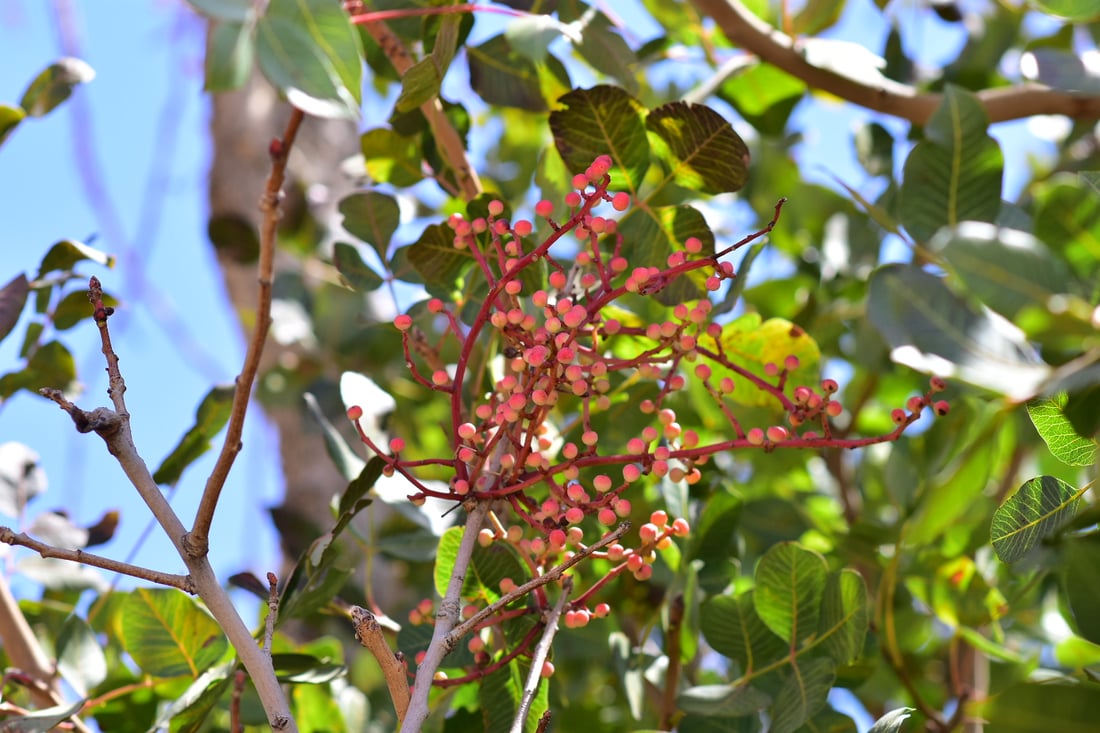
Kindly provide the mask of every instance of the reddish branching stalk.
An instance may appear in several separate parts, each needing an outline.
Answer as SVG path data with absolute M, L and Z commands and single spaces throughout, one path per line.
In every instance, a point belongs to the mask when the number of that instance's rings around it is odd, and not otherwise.
M 393 322 L 402 333 L 405 359 L 416 382 L 447 397 L 451 405 L 450 457 L 404 459 L 402 437 L 379 447 L 360 429 L 362 442 L 384 459 L 386 474 L 398 473 L 410 482 L 414 504 L 432 496 L 465 504 L 470 514 L 462 544 L 509 542 L 534 578 L 522 587 L 501 587 L 505 596 L 533 594 L 540 614 L 550 610 L 543 584 L 561 566 L 590 556 L 611 562 L 611 570 L 562 607 L 566 627 L 582 626 L 609 611 L 605 602 L 588 609 L 600 589 L 626 571 L 642 582 L 650 577 L 656 552 L 690 531 L 686 520 L 658 511 L 640 528 L 637 548 L 603 541 L 586 546 L 581 524 L 595 519 L 605 540 L 616 532 L 609 528 L 632 511 L 626 491 L 651 476 L 694 484 L 711 458 L 731 450 L 852 449 L 898 439 L 927 409 L 945 415 L 949 405 L 933 396 L 946 386 L 936 377 L 927 393 L 913 397 L 891 413 L 896 428 L 884 434 L 858 438 L 833 429 L 831 420 L 843 414 L 836 381 L 827 378 L 808 385 L 798 349 L 810 340 L 794 325 L 774 340 L 775 361 L 749 360 L 733 335 L 713 319 L 708 296 L 736 276 L 725 256 L 769 234 L 782 212 L 781 200 L 766 227 L 717 252 L 707 252 L 699 239 L 690 236 L 659 265 L 630 263 L 632 251 L 618 231 L 618 221 L 595 213 L 605 203 L 620 213 L 630 206 L 630 196 L 609 191 L 611 158 L 601 155 L 584 174 L 573 177 L 576 190 L 567 196 L 568 218 L 557 224 L 552 202 L 540 201 L 535 210 L 551 231 L 537 239 L 532 221 L 504 219 L 502 202 L 489 202 L 487 216 L 469 221 L 456 215 L 449 220 L 455 249 L 470 256 L 488 288 L 473 317 L 461 318 L 471 304 L 427 301 L 428 323 L 401 314 Z M 431 648 L 417 671 L 412 703 L 403 730 L 414 730 L 426 713 L 428 678 L 466 630 L 504 622 L 495 603 L 452 632 L 467 555 L 456 563 L 451 587 L 439 610 Z M 601 441 L 597 421 L 639 381 L 657 385 L 656 397 L 636 402 L 642 429 L 622 446 Z M 694 379 L 728 424 L 709 441 L 678 421 L 674 403 Z M 639 299 L 656 298 L 672 286 L 697 295 L 668 307 L 666 320 L 650 323 L 625 319 Z M 484 376 L 473 370 L 474 355 L 488 343 L 497 344 L 504 365 L 487 394 L 481 392 Z M 770 425 L 747 427 L 735 415 L 740 404 L 771 405 L 780 418 Z M 452 477 L 446 490 L 428 489 L 416 474 L 427 467 L 447 470 Z M 520 524 L 507 528 L 486 508 L 489 501 L 506 502 Z M 525 645 L 521 644 L 461 679 L 474 679 L 512 659 Z M 457 362 L 448 368 L 441 354 L 448 338 L 457 343 Z M 531 290 L 532 274 L 545 266 L 549 286 Z M 553 249 L 569 237 L 576 244 L 565 261 Z M 443 333 L 439 344 L 431 344 L 424 332 L 435 324 Z M 363 410 L 352 405 L 348 417 L 357 422 Z

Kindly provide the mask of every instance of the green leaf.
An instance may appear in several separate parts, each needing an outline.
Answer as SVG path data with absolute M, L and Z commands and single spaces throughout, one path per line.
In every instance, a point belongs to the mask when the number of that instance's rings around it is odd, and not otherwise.
M 383 262 L 387 261 L 387 255 L 392 237 L 400 223 L 400 210 L 396 200 L 391 196 L 371 191 L 351 194 L 340 201 L 338 209 L 343 218 L 342 225 L 347 231 L 368 244 L 376 251 Z
M 786 32 L 794 36 L 814 35 L 834 25 L 838 21 L 841 11 L 845 8 L 845 3 L 834 0 L 808 0 L 791 20 Z
M 206 394 L 197 409 L 195 422 L 154 474 L 154 479 L 157 483 L 175 485 L 185 469 L 209 450 L 213 439 L 225 426 L 231 414 L 235 389 L 234 385 L 221 385 L 213 388 Z
M 594 69 L 618 81 L 621 86 L 633 93 L 638 91 L 637 75 L 633 68 L 637 63 L 637 57 L 619 34 L 619 28 L 615 27 L 603 13 L 593 12 L 581 21 L 570 25 L 572 31 L 579 34 L 579 41 L 574 33 L 569 36 L 578 52 Z
M 1062 569 L 1062 575 L 1065 597 L 1075 622 L 1076 629 L 1081 636 L 1094 643 L 1100 644 L 1100 536 L 1095 535 L 1067 538 L 1064 545 L 1064 565 Z
M 701 256 L 713 255 L 715 238 L 702 214 L 692 206 L 673 206 L 636 208 L 629 211 L 620 222 L 619 231 L 625 242 L 630 242 L 631 260 L 639 265 L 666 267 L 668 255 L 675 251 L 684 251 L 684 244 L 688 238 L 695 237 L 702 242 Z M 704 283 L 709 273 L 706 268 L 700 268 L 674 280 L 656 295 L 657 300 L 667 306 L 698 299 L 705 294 Z
M 53 326 L 58 330 L 66 330 L 76 325 L 86 318 L 90 318 L 95 314 L 88 297 L 87 291 L 79 290 L 68 294 L 58 303 L 53 312 Z M 111 307 L 118 307 L 119 301 L 114 297 L 104 293 L 103 300 L 104 305 Z
M 708 716 L 735 717 L 753 714 L 767 707 L 771 702 L 771 696 L 751 686 L 735 686 L 714 684 L 690 687 L 681 692 L 677 699 L 677 707 L 685 712 Z
M 574 173 L 584 172 L 599 155 L 607 154 L 611 157 L 614 165 L 610 172 L 613 186 L 636 195 L 650 164 L 650 150 L 643 118 L 644 107 L 627 92 L 617 87 L 597 86 L 590 89 L 576 89 L 562 96 L 557 102 L 565 108 L 551 112 L 549 122 L 557 149 L 568 169 Z
M 334 246 L 333 263 L 344 279 L 351 288 L 359 292 L 370 292 L 382 286 L 384 282 L 381 276 L 364 263 L 357 249 L 354 245 L 338 241 Z
M 1034 400 L 1027 404 L 1027 411 L 1037 431 L 1053 455 L 1065 464 L 1072 466 L 1091 466 L 1097 461 L 1098 445 L 1096 439 L 1086 439 L 1078 434 L 1064 412 L 1068 399 L 1066 393 L 1059 393 L 1053 397 Z
M 234 90 L 243 86 L 251 73 L 255 53 L 251 25 L 241 22 L 215 22 L 209 34 L 205 59 L 204 90 L 208 92 L 221 92 Z
M 367 495 L 381 475 L 386 464 L 379 456 L 374 456 L 367 463 L 357 477 L 350 482 L 341 496 L 338 508 L 338 520 L 332 532 L 335 537 L 362 508 L 371 501 Z
M 443 76 L 434 58 L 429 56 L 416 63 L 406 71 L 402 78 L 402 91 L 395 105 L 396 112 L 404 113 L 416 109 L 439 95 Z
M 761 621 L 753 597 L 753 591 L 746 591 L 735 598 L 730 595 L 721 595 L 705 602 L 700 612 L 700 627 L 707 642 L 718 653 L 736 661 L 740 666 L 742 676 L 747 676 L 759 668 L 770 664 L 789 652 L 788 646 Z
M 344 665 L 321 659 L 311 654 L 295 653 L 273 653 L 272 658 L 272 664 L 280 681 L 285 683 L 306 684 L 323 684 L 346 674 L 347 670 Z
M 747 146 L 729 123 L 718 113 L 703 105 L 672 102 L 652 110 L 646 118 L 646 127 L 662 144 L 655 153 L 669 165 L 671 180 L 686 188 L 708 194 L 715 194 L 738 191 L 746 182 L 749 156 Z
M 896 361 L 917 370 L 963 381 L 1002 393 L 1014 400 L 1025 400 L 1039 392 L 1052 369 L 1039 361 L 1031 345 L 1015 327 L 985 312 L 975 311 L 945 286 L 941 279 L 912 265 L 892 264 L 878 268 L 871 276 L 867 305 L 868 318 L 892 348 L 891 357 Z
M 528 580 L 528 572 L 507 544 L 496 542 L 485 548 L 476 543 L 462 589 L 464 598 L 476 597 L 490 603 L 501 597 L 500 582 L 506 578 L 511 579 L 518 586 Z M 458 551 L 465 531 L 463 527 L 450 527 L 440 537 L 434 572 L 435 587 L 441 597 L 445 596 L 454 569 Z
M 730 104 L 751 124 L 762 133 L 781 137 L 791 112 L 807 91 L 805 82 L 769 64 L 753 63 L 749 67 L 738 72 L 722 83 L 718 90 L 718 96 Z
M 423 178 L 420 148 L 415 137 L 404 137 L 391 130 L 383 128 L 376 128 L 363 133 L 360 139 L 360 148 L 364 157 L 367 174 L 376 182 L 389 183 L 399 187 L 412 186 Z
M 899 217 L 910 233 L 918 240 L 927 241 L 943 226 L 955 226 L 967 220 L 993 222 L 1000 210 L 1003 157 L 997 142 L 987 134 L 988 116 L 974 94 L 949 84 L 944 93 L 942 102 L 924 129 L 925 139 L 912 150 L 905 164 L 899 202 Z
M 272 0 L 257 27 L 256 50 L 260 68 L 269 81 L 286 96 L 289 102 L 304 112 L 315 116 L 357 120 L 359 116 L 362 77 L 360 45 L 359 38 L 340 5 L 323 0 Z
M 114 256 L 102 252 L 83 243 L 72 240 L 62 240 L 51 247 L 41 261 L 37 279 L 41 279 L 45 274 L 52 272 L 69 272 L 79 261 L 90 260 L 108 268 L 113 268 L 115 261 Z
M 1080 506 L 1080 498 L 1086 489 L 1077 490 L 1072 486 L 1052 476 L 1041 476 L 1027 481 L 994 512 L 991 529 L 991 542 L 996 553 L 1003 562 L 1014 563 L 1028 555 L 1046 538 L 1055 534 L 1074 517 Z
M 905 720 L 909 718 L 912 712 L 916 712 L 914 708 L 902 707 L 890 711 L 879 718 L 869 730 L 868 733 L 899 733 Z
M 1100 17 L 1100 8 L 1094 0 L 1032 0 L 1031 4 L 1037 6 L 1042 12 L 1078 23 L 1084 23 Z
M 126 650 L 145 673 L 157 677 L 171 677 L 185 675 L 195 678 L 224 655 L 228 647 L 228 643 L 215 620 L 187 594 L 175 589 L 138 588 L 131 592 L 123 605 L 119 623 L 122 643 Z
M 1096 726 L 1096 712 L 1100 707 L 1100 686 L 1088 683 L 1068 684 L 1050 682 L 1016 684 L 975 707 L 974 713 L 986 720 L 985 730 L 991 733 L 1035 733 L 1039 731 L 1056 731 L 1060 733 L 1094 733 Z
M 523 15 L 510 21 L 505 29 L 504 36 L 508 43 L 509 49 L 536 63 L 541 63 L 547 58 L 549 45 L 571 29 L 550 15 Z M 467 48 L 467 52 L 472 54 L 475 49 Z
M 74 614 L 67 618 L 58 633 L 56 644 L 56 651 L 58 671 L 67 683 L 82 697 L 86 697 L 89 691 L 99 685 L 107 676 L 107 661 L 95 633 L 85 621 Z
M 791 542 L 786 542 L 774 546 L 761 558 L 756 568 L 754 601 L 756 610 L 764 624 L 779 637 L 793 646 L 800 645 L 815 635 L 818 630 L 822 600 L 828 576 L 826 563 L 820 555 Z
M 23 387 L 33 391 L 45 388 L 54 388 L 69 392 L 76 380 L 76 364 L 71 354 L 65 346 L 56 341 L 51 341 L 39 348 L 27 363 L 25 369 L 19 375 L 16 388 Z
M 812 385 L 818 383 L 820 351 L 814 339 L 798 326 L 784 319 L 774 318 L 763 321 L 758 313 L 748 313 L 723 326 L 719 344 L 715 348 L 726 360 L 755 374 L 762 374 L 766 364 L 774 364 L 781 368 L 787 356 L 799 357 L 799 367 L 788 375 L 787 384 L 793 387 L 800 385 Z M 778 408 L 779 404 L 775 398 L 733 370 L 715 362 L 713 366 L 713 377 L 717 382 L 726 377 L 733 379 L 735 388 L 728 398 L 739 405 Z M 711 341 L 702 339 L 702 345 L 710 348 Z
M 65 704 L 43 709 L 24 715 L 5 718 L 4 723 L 4 733 L 44 733 L 55 730 L 61 723 L 80 712 L 84 704 L 85 700 L 79 700 L 72 704 Z
M 543 95 L 537 67 L 524 53 L 514 47 L 505 35 L 497 35 L 479 46 L 467 48 L 467 54 L 471 87 L 488 104 L 521 109 L 533 112 L 544 112 L 548 107 Z M 549 16 L 532 16 L 536 18 L 545 18 Z
M 0 146 L 4 142 L 15 129 L 26 118 L 26 112 L 21 108 L 4 104 L 0 104 Z
M 453 289 L 457 288 L 462 274 L 475 261 L 467 251 L 456 249 L 454 245 L 454 233 L 447 225 L 433 224 L 425 228 L 419 239 L 410 247 L 407 256 L 408 260 L 428 284 L 435 284 Z
M 861 654 L 869 622 L 869 613 L 866 586 L 861 575 L 849 568 L 829 573 L 823 594 L 818 633 L 818 637 L 833 660 L 839 665 L 849 664 Z
M 729 559 L 734 556 L 736 537 L 735 530 L 743 503 L 740 497 L 727 491 L 717 491 L 707 501 L 692 529 L 690 544 L 685 558 L 698 561 L 703 565 L 698 571 L 700 586 L 709 593 L 720 593 L 732 579 L 733 568 Z
M 855 148 L 858 160 L 866 172 L 872 176 L 892 175 L 894 163 L 894 149 L 895 141 L 891 133 L 883 126 L 875 121 L 859 125 L 855 135 Z
M 530 663 L 515 660 L 482 679 L 478 687 L 478 699 L 481 709 L 485 733 L 507 733 L 512 730 L 512 724 L 518 712 Z M 522 730 L 529 733 L 536 730 L 541 712 L 548 708 L 548 685 L 546 680 L 541 680 L 523 726 Z
M 1050 296 L 1066 292 L 1071 279 L 1069 269 L 1061 259 L 1052 256 L 1051 251 L 1039 240 L 1026 232 L 1001 228 L 981 222 L 965 222 L 954 227 L 940 230 L 929 243 L 930 250 L 941 253 L 960 280 L 965 291 L 1008 319 L 1013 319 L 1025 306 L 1037 306 L 1047 311 Z
M 46 115 L 69 97 L 78 85 L 89 82 L 96 76 L 94 70 L 83 60 L 67 57 L 59 60 L 45 69 L 33 80 L 24 93 L 20 105 L 29 117 L 40 117 Z
M 792 733 L 800 728 L 804 722 L 825 706 L 829 692 L 835 679 L 835 663 L 829 658 L 815 658 L 792 664 L 790 673 L 777 693 L 770 709 L 771 722 L 770 733 Z
M 154 730 L 170 729 L 175 733 L 198 733 L 216 704 L 220 701 L 231 685 L 236 664 L 235 660 L 209 668 L 191 683 L 184 692 L 162 709 L 153 727 Z
M 0 342 L 10 333 L 17 323 L 28 298 L 29 290 L 29 283 L 24 273 L 20 273 L 0 289 Z

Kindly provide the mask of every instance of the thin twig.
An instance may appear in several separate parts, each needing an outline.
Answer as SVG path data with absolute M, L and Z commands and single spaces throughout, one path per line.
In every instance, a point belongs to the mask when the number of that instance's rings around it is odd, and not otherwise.
M 711 18 L 733 44 L 805 82 L 808 86 L 823 90 L 859 106 L 908 120 L 916 124 L 924 124 L 941 104 L 942 94 L 920 92 L 910 86 L 884 78 L 874 86 L 808 63 L 796 40 L 761 21 L 738 0 L 691 0 L 700 13 Z M 1075 119 L 1090 120 L 1100 118 L 1100 95 L 1066 92 L 1035 84 L 980 90 L 977 95 L 993 123 L 1034 116 L 1060 114 Z
M 278 615 L 279 604 L 278 581 L 277 576 L 272 572 L 267 572 L 267 578 L 269 585 L 268 602 L 268 612 L 265 622 L 265 627 L 263 649 L 269 660 L 272 652 L 272 644 L 275 628 L 275 622 Z
M 547 617 L 543 634 L 535 648 L 518 710 L 511 728 L 511 733 L 522 733 L 525 729 L 528 715 L 542 677 L 542 671 L 558 628 L 558 621 L 573 589 L 573 578 L 567 575 L 563 580 L 561 592 L 558 598 Z
M 177 588 L 193 595 L 196 591 L 189 576 L 165 573 L 100 556 L 77 549 L 72 550 L 53 546 L 35 539 L 24 533 L 18 533 L 6 526 L 0 526 L 0 542 L 7 544 L 26 547 L 37 552 L 42 558 L 55 558 L 100 568 L 166 586 Z
M 379 665 L 385 679 L 395 710 L 399 726 L 403 723 L 409 706 L 410 694 L 406 668 L 390 648 L 385 639 L 380 625 L 373 613 L 359 606 L 350 606 L 350 615 L 355 628 L 356 639 L 369 651 Z
M 676 702 L 682 665 L 681 652 L 681 635 L 685 609 L 684 598 L 681 593 L 673 599 L 669 608 L 666 638 L 666 656 L 668 660 L 661 706 L 661 730 L 672 730 L 674 726 L 674 717 L 677 709 Z
M 191 532 L 185 537 L 184 544 L 189 554 L 195 557 L 205 556 L 209 548 L 209 531 L 221 491 L 236 457 L 242 447 L 241 440 L 248 404 L 271 322 L 272 287 L 276 238 L 279 216 L 279 209 L 288 158 L 304 116 L 300 110 L 293 109 L 282 138 L 271 141 L 269 148 L 272 165 L 260 206 L 263 213 L 260 236 L 260 254 L 258 268 L 259 292 L 255 325 L 240 375 L 236 378 L 236 388 L 225 440 L 215 465 L 206 483 Z

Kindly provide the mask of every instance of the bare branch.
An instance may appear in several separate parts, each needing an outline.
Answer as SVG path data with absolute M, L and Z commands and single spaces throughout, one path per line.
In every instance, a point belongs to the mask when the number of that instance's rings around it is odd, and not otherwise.
M 873 86 L 809 63 L 801 52 L 797 41 L 766 24 L 754 15 L 737 0 L 691 0 L 701 14 L 711 17 L 731 42 L 767 62 L 800 79 L 810 86 L 828 92 L 857 105 L 904 119 L 916 124 L 924 124 L 941 103 L 942 95 L 935 93 L 923 93 L 910 86 L 887 79 Z M 977 94 L 992 123 L 1045 114 L 1059 114 L 1075 119 L 1100 119 L 1100 95 L 1066 92 L 1039 85 L 1026 84 L 1003 88 L 981 90 Z
M 258 269 L 259 291 L 255 325 L 240 375 L 236 378 L 236 389 L 225 439 L 216 463 L 206 483 L 191 532 L 184 539 L 184 547 L 193 558 L 205 556 L 209 548 L 209 531 L 220 494 L 237 455 L 242 448 L 241 439 L 244 421 L 271 321 L 272 286 L 276 238 L 279 215 L 279 209 L 288 158 L 304 116 L 300 110 L 294 109 L 289 119 L 282 138 L 271 141 L 269 148 L 272 165 L 260 205 L 263 215 L 260 236 L 260 253 Z
M 547 617 L 544 632 L 535 648 L 519 707 L 511 728 L 511 733 L 522 733 L 542 675 L 542 671 L 557 631 L 559 618 L 572 592 L 573 580 L 571 576 L 566 576 L 563 581 L 561 593 Z
M 383 673 L 396 713 L 399 727 L 403 722 L 409 706 L 410 694 L 406 668 L 387 644 L 377 619 L 373 613 L 359 606 L 352 606 L 349 611 L 355 628 L 355 636 L 376 660 Z
M 251 678 L 274 730 L 297 733 L 297 726 L 290 714 L 289 706 L 269 659 L 258 646 L 213 570 L 205 553 L 196 556 L 185 547 L 186 529 L 166 499 L 135 446 L 124 399 L 125 383 L 118 366 L 118 358 L 111 343 L 107 322 L 113 310 L 103 305 L 101 285 L 94 276 L 89 282 L 89 298 L 93 305 L 95 322 L 100 331 L 103 352 L 107 363 L 109 394 L 115 406 L 115 412 L 102 407 L 87 413 L 67 400 L 57 390 L 43 390 L 45 395 L 60 405 L 74 420 L 78 429 L 83 432 L 95 431 L 105 442 L 109 451 L 117 460 L 130 481 L 156 518 L 188 568 L 193 587 L 225 633 Z
M 100 568 L 166 586 L 177 588 L 193 595 L 196 591 L 189 576 L 165 573 L 100 556 L 78 549 L 72 550 L 53 546 L 35 539 L 24 533 L 17 533 L 8 527 L 0 525 L 0 541 L 6 544 L 27 547 L 45 558 L 55 558 Z
M 479 501 L 468 514 L 462 539 L 457 551 L 448 588 L 437 613 L 433 635 L 425 656 L 418 666 L 408 712 L 400 729 L 402 733 L 418 733 L 429 713 L 429 696 L 434 676 L 443 659 L 453 647 L 447 644 L 451 630 L 455 627 L 461 611 L 461 592 L 479 532 L 489 508 L 489 501 Z

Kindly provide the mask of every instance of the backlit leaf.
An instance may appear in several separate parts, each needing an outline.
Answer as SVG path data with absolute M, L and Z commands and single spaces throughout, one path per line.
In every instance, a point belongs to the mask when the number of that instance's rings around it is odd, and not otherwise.
M 350 244 L 338 241 L 334 246 L 333 255 L 333 263 L 344 279 L 351 288 L 359 292 L 370 292 L 381 286 L 384 282 L 381 276 L 364 263 L 356 247 Z
M 743 675 L 750 674 L 757 669 L 775 661 L 787 652 L 788 646 L 764 624 L 756 610 L 754 599 L 754 592 L 749 590 L 736 597 L 725 595 L 714 597 L 701 606 L 701 630 L 708 643 L 717 652 L 737 662 Z
M 1000 210 L 1003 157 L 997 142 L 987 134 L 988 118 L 984 109 L 973 94 L 960 88 L 948 85 L 941 104 L 924 129 L 925 137 L 910 153 L 905 165 L 900 193 L 899 212 L 901 222 L 917 240 L 927 241 L 943 226 L 955 226 L 967 220 L 993 222 Z
M 737 191 L 744 185 L 747 176 L 748 148 L 727 120 L 707 106 L 674 101 L 655 109 L 646 117 L 646 126 L 664 145 L 659 155 L 665 159 L 670 169 L 669 176 L 679 185 L 702 193 L 715 194 Z
M 251 73 L 255 51 L 251 26 L 242 22 L 216 22 L 209 33 L 205 62 L 204 89 L 209 92 L 231 91 L 244 85 Z
M 187 594 L 177 589 L 138 588 L 130 593 L 121 611 L 120 624 L 121 638 L 125 649 L 146 674 L 161 677 L 171 677 L 185 675 L 195 678 L 224 655 L 228 643 L 216 621 Z
M 754 600 L 756 610 L 764 624 L 783 640 L 795 646 L 800 645 L 818 632 L 822 600 L 827 580 L 827 566 L 821 556 L 794 543 L 787 542 L 775 545 L 759 560 L 754 576 L 756 581 Z
M 374 181 L 388 183 L 401 187 L 414 185 L 424 177 L 421 167 L 421 151 L 415 138 L 402 136 L 391 130 L 384 128 L 376 128 L 363 133 L 360 139 L 360 146 L 365 162 L 367 173 Z
M 1052 476 L 1040 476 L 1026 482 L 995 511 L 991 531 L 991 541 L 995 552 L 1003 562 L 1012 563 L 1024 558 L 1046 538 L 1055 534 L 1074 517 L 1079 508 L 1080 498 L 1084 492 Z
M 1036 429 L 1053 455 L 1063 462 L 1071 466 L 1089 466 L 1096 462 L 1099 445 L 1095 439 L 1087 439 L 1079 435 L 1064 412 L 1068 399 L 1064 392 L 1053 397 L 1034 400 L 1027 404 L 1027 411 Z
M 570 172 L 581 173 L 600 155 L 610 155 L 614 164 L 610 174 L 616 187 L 636 193 L 650 164 L 650 151 L 643 117 L 644 107 L 627 92 L 617 87 L 597 86 L 590 89 L 575 89 L 557 100 L 562 108 L 551 113 L 549 121 L 557 149 Z
M 21 108 L 3 104 L 0 104 L 0 144 L 2 144 L 26 116 L 26 112 Z
M 1046 683 L 1030 682 L 1013 685 L 976 707 L 974 713 L 985 719 L 984 729 L 992 733 L 1034 733 L 1038 731 L 1057 731 L 1061 733 L 1094 733 L 1096 726 L 1096 710 L 1100 708 L 1100 687 L 1090 683 L 1072 684 L 1062 684 L 1054 681 Z
M 815 385 L 819 379 L 818 366 L 820 352 L 817 343 L 800 327 L 784 319 L 774 318 L 763 321 L 758 313 L 749 313 L 723 326 L 719 345 L 715 348 L 707 338 L 700 341 L 705 348 L 714 348 L 730 362 L 758 375 L 763 373 L 766 364 L 773 364 L 781 368 L 788 356 L 797 356 L 801 364 L 788 376 L 787 385 Z M 772 395 L 762 390 L 746 378 L 716 362 L 712 365 L 714 380 L 720 380 L 727 376 L 733 379 L 735 387 L 729 398 L 737 404 L 749 406 L 768 406 L 778 408 L 779 403 Z

